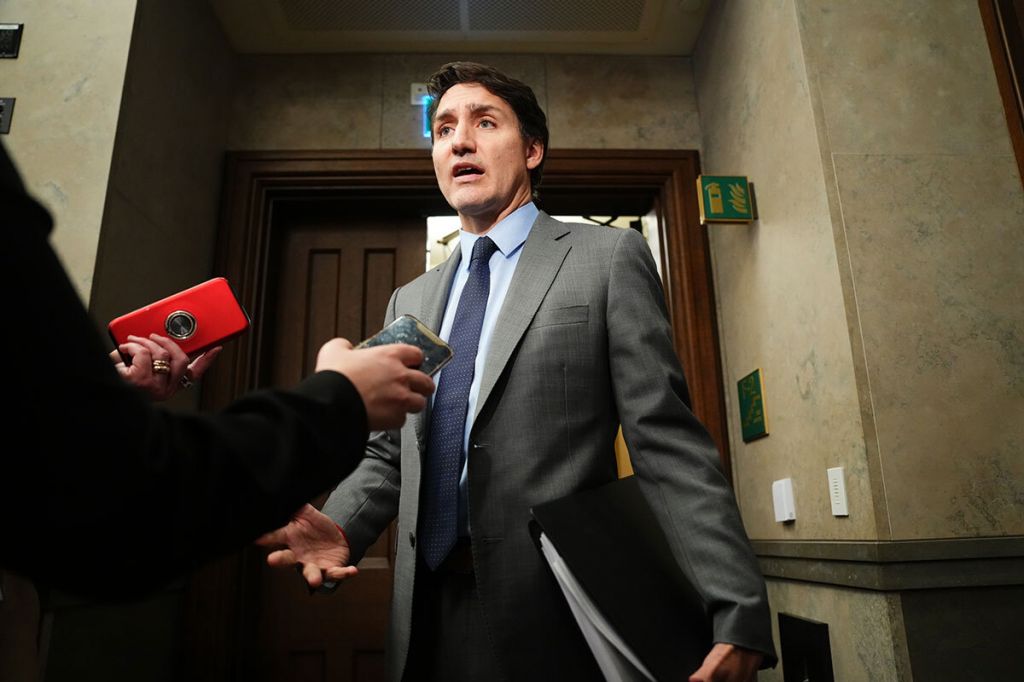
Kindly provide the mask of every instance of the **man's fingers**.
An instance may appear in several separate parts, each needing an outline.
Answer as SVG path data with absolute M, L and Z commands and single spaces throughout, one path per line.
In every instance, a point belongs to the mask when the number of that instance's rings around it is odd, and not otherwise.
M 297 560 L 293 551 L 289 549 L 283 549 L 269 553 L 267 557 L 267 564 L 274 567 L 290 566 L 296 564 Z
M 332 567 L 325 570 L 324 573 L 327 579 L 334 581 L 340 581 L 354 576 L 358 574 L 358 569 L 354 566 L 346 566 L 344 567 Z
M 266 533 L 255 540 L 255 544 L 263 547 L 278 546 L 286 545 L 286 534 L 284 528 L 280 528 Z
M 302 569 L 302 574 L 308 585 L 312 588 L 317 588 L 323 583 L 323 576 L 320 568 L 311 564 L 303 564 Z

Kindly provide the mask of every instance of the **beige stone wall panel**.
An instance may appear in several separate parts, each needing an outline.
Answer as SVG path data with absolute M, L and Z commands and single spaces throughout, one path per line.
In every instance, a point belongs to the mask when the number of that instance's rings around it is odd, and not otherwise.
M 88 301 L 92 283 L 97 247 L 137 0 L 113 0 L 101 3 L 84 3 L 73 0 L 8 0 L 0 6 L 0 21 L 25 23 L 25 31 L 18 60 L 4 60 L 0 67 L 0 80 L 4 85 L 4 95 L 17 97 L 13 126 L 4 141 L 24 177 L 28 189 L 54 214 L 56 228 L 51 239 L 79 294 Z
M 873 592 L 806 583 L 777 580 L 768 580 L 768 592 L 774 615 L 780 612 L 828 624 L 834 675 L 836 680 L 847 682 L 902 682 L 910 679 L 910 665 L 899 595 L 893 593 Z M 781 665 L 776 670 L 759 672 L 758 682 L 782 682 L 784 670 Z M 777 615 L 773 620 L 775 642 L 779 644 Z
M 714 267 L 735 483 L 748 533 L 758 539 L 877 539 L 876 522 L 842 289 L 813 111 L 809 97 L 798 28 L 792 2 L 730 3 L 712 9 L 695 61 L 695 75 L 704 140 L 703 165 L 706 173 L 747 174 L 755 184 L 760 218 L 751 226 L 717 225 L 709 228 Z M 764 370 L 770 437 L 744 445 L 740 435 L 735 381 L 759 366 Z M 772 480 L 793 477 L 798 519 L 793 525 L 775 523 L 771 495 Z M 844 465 L 851 516 L 837 519 L 830 514 L 825 469 Z

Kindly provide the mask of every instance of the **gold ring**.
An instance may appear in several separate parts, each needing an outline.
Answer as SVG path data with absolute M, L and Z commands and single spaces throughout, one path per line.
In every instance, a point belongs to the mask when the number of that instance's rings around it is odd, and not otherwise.
M 165 360 L 154 360 L 152 363 L 152 369 L 155 374 L 169 374 L 171 369 L 169 361 Z

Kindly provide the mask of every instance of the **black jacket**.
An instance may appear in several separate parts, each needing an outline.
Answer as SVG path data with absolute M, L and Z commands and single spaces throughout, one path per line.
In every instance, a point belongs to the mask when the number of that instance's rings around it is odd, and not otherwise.
M 321 372 L 306 379 L 295 390 L 253 392 L 217 415 L 181 415 L 158 409 L 116 375 L 103 344 L 46 238 L 53 224 L 47 212 L 27 194 L 5 150 L 0 146 L 0 278 L 4 301 L 0 385 L 7 407 L 0 409 L 0 565 L 65 589 L 109 596 L 127 596 L 153 587 L 206 559 L 249 542 L 263 532 L 284 524 L 294 509 L 337 482 L 353 468 L 362 454 L 368 433 L 365 408 L 354 386 L 341 373 Z

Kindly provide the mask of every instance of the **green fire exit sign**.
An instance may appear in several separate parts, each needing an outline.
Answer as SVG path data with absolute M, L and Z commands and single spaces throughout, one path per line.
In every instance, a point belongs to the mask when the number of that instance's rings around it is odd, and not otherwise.
M 758 369 L 738 381 L 739 404 L 742 436 L 744 442 L 748 442 L 768 435 L 768 430 L 764 399 L 764 388 L 762 370 Z
M 754 219 L 752 198 L 748 181 L 745 176 L 717 176 L 701 175 L 696 180 L 700 212 L 701 223 L 718 222 L 730 222 L 749 223 Z

